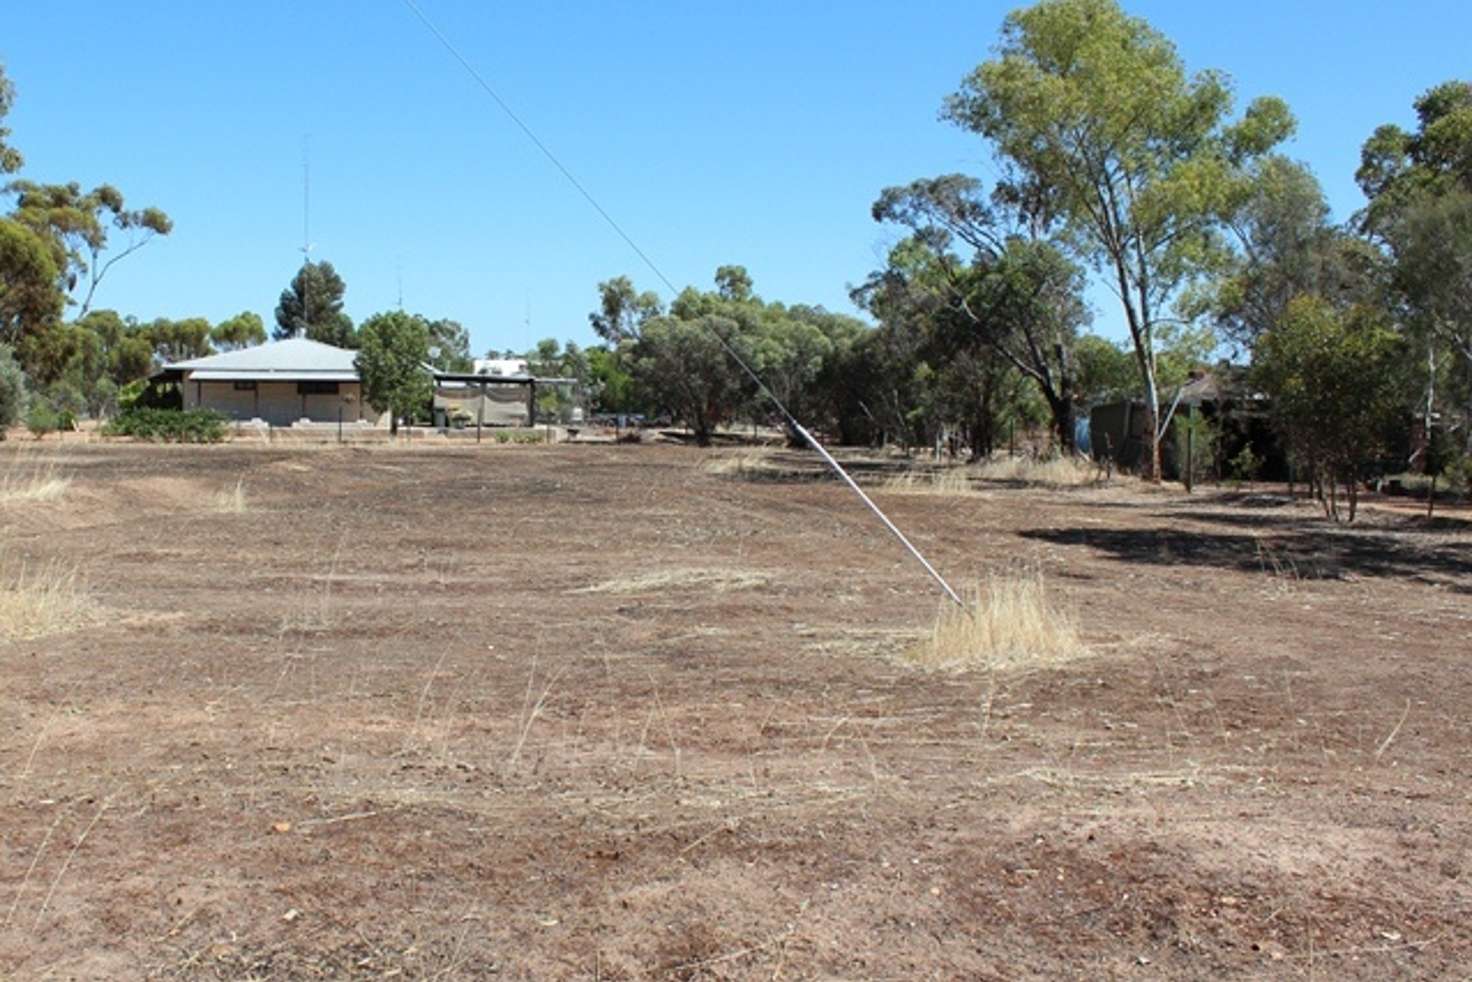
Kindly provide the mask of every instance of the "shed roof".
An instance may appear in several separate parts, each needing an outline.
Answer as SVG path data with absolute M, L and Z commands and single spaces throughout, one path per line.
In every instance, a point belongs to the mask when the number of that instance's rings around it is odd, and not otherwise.
M 163 371 L 195 373 L 197 379 L 243 379 L 263 376 L 276 377 L 292 376 L 324 379 L 357 380 L 356 351 L 302 338 L 289 338 L 230 352 L 168 364 Z

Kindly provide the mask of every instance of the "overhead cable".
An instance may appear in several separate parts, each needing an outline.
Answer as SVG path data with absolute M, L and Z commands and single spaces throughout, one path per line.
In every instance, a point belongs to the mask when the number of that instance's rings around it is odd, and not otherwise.
M 403 0 L 404 4 L 501 110 L 578 192 L 607 224 L 654 274 L 673 296 L 681 292 L 661 269 L 501 96 L 425 13 L 415 0 Z M 706 324 L 723 350 L 757 386 L 759 392 L 773 404 L 791 429 L 807 443 L 878 518 L 935 581 L 951 601 L 969 613 L 969 609 L 948 582 L 860 487 L 825 447 L 802 425 L 745 359 L 713 325 Z

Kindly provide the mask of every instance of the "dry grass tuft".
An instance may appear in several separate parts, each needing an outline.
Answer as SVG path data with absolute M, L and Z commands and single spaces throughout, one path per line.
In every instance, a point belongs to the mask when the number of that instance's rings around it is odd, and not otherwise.
M 719 476 L 740 479 L 766 479 L 780 474 L 780 470 L 773 465 L 774 450 L 767 448 L 754 448 L 723 455 L 702 465 L 705 472 Z
M 706 568 L 686 568 L 665 570 L 627 577 L 615 578 L 574 592 L 581 593 L 607 593 L 622 594 L 651 593 L 682 589 L 698 588 L 704 591 L 719 593 L 764 587 L 771 581 L 767 575 L 750 570 Z
M 212 508 L 215 512 L 237 514 L 248 512 L 248 503 L 242 479 L 237 481 L 233 488 L 223 490 L 216 492 L 211 501 Z
M 88 620 L 94 608 L 77 569 L 52 561 L 36 565 L 23 563 L 0 579 L 0 636 L 10 640 L 33 639 L 63 632 L 80 626 Z
M 1074 616 L 1050 601 L 1042 572 L 1036 570 L 992 575 L 969 591 L 966 611 L 946 602 L 930 635 L 906 653 L 909 660 L 924 667 L 960 669 L 977 668 L 999 669 L 1044 667 L 1081 657 L 1086 652 Z
M 980 463 L 975 469 L 976 476 L 982 479 L 1054 486 L 1079 486 L 1098 483 L 1100 476 L 1095 468 L 1085 459 L 1059 456 L 1040 460 L 1025 456 L 1000 456 Z
M 882 487 L 888 492 L 950 496 L 964 496 L 979 493 L 977 482 L 990 481 L 1042 486 L 1073 487 L 1101 483 L 1103 475 L 1085 458 L 1060 457 L 1041 459 L 1024 456 L 998 456 L 974 465 L 908 470 L 889 478 Z
M 925 494 L 946 496 L 967 495 L 975 493 L 971 471 L 964 467 L 952 467 L 936 470 L 909 470 L 891 477 L 883 486 L 886 491 L 914 494 Z
M 32 457 L 25 453 L 19 453 L 12 457 L 0 478 L 0 503 L 35 501 L 49 502 L 60 499 L 65 493 L 70 484 L 70 479 L 60 475 L 57 463 L 54 459 L 46 460 Z

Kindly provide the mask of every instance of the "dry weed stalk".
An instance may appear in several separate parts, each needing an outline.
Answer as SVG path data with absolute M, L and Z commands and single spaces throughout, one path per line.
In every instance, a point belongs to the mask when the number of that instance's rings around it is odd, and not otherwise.
M 53 459 L 44 460 L 23 451 L 13 456 L 0 477 L 0 503 L 31 501 L 55 501 L 63 496 L 70 484 L 70 479 L 59 475 L 57 462 Z
M 1281 592 L 1293 592 L 1298 584 L 1303 578 L 1295 561 L 1289 556 L 1282 552 L 1270 541 L 1259 535 L 1254 538 L 1258 563 L 1263 574 L 1268 577 L 1276 589 Z
M 233 488 L 223 490 L 216 492 L 212 499 L 212 507 L 214 511 L 222 513 L 239 514 L 248 512 L 248 502 L 242 479 L 238 479 Z
M 0 636 L 13 640 L 32 639 L 62 632 L 78 626 L 85 621 L 92 610 L 92 603 L 87 595 L 84 582 L 76 568 L 53 560 L 32 566 L 24 561 L 12 572 L 0 577 Z
M 999 669 L 1041 667 L 1081 657 L 1085 652 L 1074 616 L 1050 601 L 1040 569 L 1006 574 L 992 574 L 969 590 L 966 610 L 947 604 L 941 609 L 931 634 L 907 653 L 910 660 L 925 667 L 962 669 L 973 668 Z

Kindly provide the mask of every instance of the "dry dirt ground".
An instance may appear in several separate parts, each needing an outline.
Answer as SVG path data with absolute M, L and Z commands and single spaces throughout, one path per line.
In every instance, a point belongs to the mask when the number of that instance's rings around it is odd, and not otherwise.
M 69 633 L 0 644 L 0 976 L 19 978 L 1151 978 L 1468 978 L 1472 955 L 1472 532 L 1454 516 L 1433 524 L 1371 507 L 1357 528 L 1342 529 L 1268 491 L 984 487 L 966 497 L 875 492 L 940 567 L 961 581 L 1024 563 L 1042 567 L 1057 598 L 1077 612 L 1091 650 L 1086 659 L 1010 673 L 916 671 L 900 654 L 935 619 L 937 593 L 839 485 L 794 472 L 758 482 L 707 471 L 708 452 L 669 446 L 496 447 L 415 451 L 86 445 L 59 450 L 70 485 L 61 499 L 0 506 L 6 568 L 55 560 L 81 568 L 94 611 Z M 218 512 L 213 497 L 240 482 L 246 510 Z

